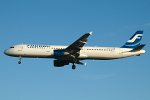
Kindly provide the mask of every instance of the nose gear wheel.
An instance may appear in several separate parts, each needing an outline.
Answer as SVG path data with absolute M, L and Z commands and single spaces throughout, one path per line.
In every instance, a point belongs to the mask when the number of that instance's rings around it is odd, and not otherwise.
M 21 64 L 21 55 L 18 62 L 18 64 Z

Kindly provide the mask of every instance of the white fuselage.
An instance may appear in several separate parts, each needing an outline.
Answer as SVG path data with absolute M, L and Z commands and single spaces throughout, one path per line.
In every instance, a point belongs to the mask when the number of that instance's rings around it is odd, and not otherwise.
M 124 48 L 108 47 L 86 47 L 86 46 L 82 48 L 80 52 L 80 57 L 79 55 L 78 59 L 91 59 L 104 60 L 115 59 L 127 57 L 139 55 L 145 53 L 147 52 L 145 50 L 141 50 L 136 52 L 128 52 L 133 49 L 128 48 Z M 16 45 L 8 49 L 4 52 L 7 55 L 17 57 L 23 57 L 40 58 L 55 58 L 54 55 L 54 50 L 60 49 L 64 49 L 68 46 L 64 46 L 48 45 L 27 45 L 23 44 L 21 45 Z

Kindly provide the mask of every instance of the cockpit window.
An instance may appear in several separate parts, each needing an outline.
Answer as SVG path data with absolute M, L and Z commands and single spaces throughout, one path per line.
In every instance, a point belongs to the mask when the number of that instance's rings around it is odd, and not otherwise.
M 13 46 L 9 48 L 14 48 L 14 46 Z

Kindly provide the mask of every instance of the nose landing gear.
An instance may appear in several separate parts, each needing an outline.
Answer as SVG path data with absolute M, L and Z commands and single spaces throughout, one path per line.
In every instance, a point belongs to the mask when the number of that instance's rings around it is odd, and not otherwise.
M 21 55 L 18 62 L 18 64 L 21 64 Z

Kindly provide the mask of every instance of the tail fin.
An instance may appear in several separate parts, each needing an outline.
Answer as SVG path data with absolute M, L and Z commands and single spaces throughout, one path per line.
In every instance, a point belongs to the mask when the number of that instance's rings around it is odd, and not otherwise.
M 141 40 L 143 35 L 143 31 L 138 31 L 125 43 L 126 44 L 121 47 L 124 48 L 135 48 L 139 46 L 140 46 Z

